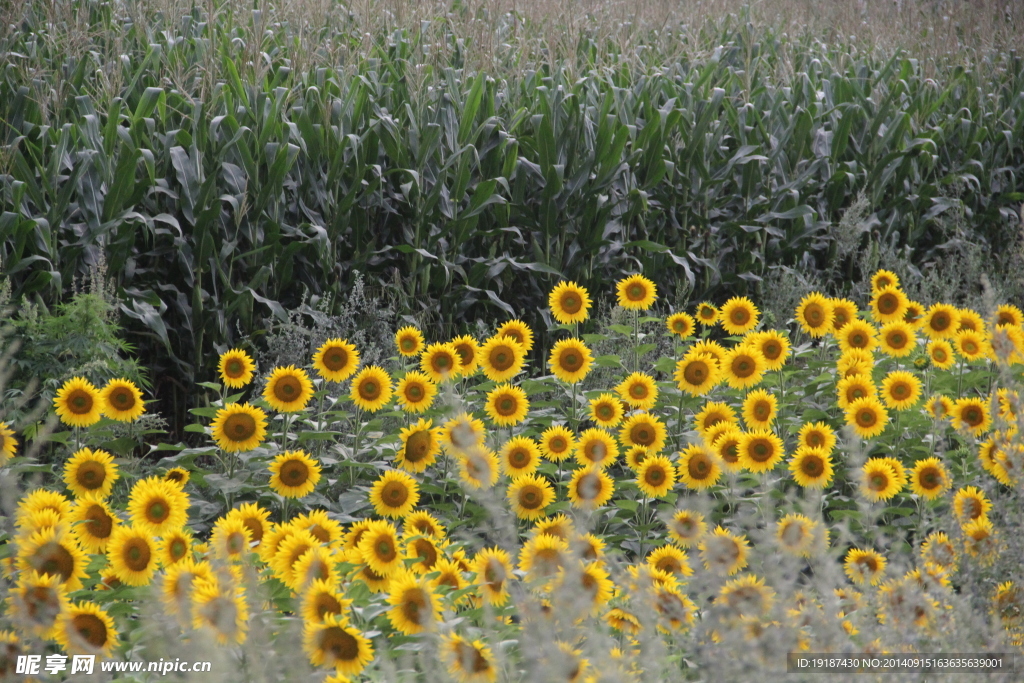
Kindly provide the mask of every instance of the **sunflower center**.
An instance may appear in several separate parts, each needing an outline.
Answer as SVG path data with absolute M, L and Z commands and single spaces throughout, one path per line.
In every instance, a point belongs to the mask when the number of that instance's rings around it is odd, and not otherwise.
M 506 578 L 506 572 L 501 563 L 497 560 L 492 558 L 488 562 L 484 572 L 485 581 L 490 588 L 496 591 L 500 591 Z
M 805 319 L 813 327 L 821 326 L 826 320 L 825 312 L 819 304 L 809 304 L 805 310 Z
M 37 624 L 51 625 L 61 611 L 61 605 L 57 592 L 47 586 L 32 586 L 24 595 L 26 610 L 31 621 Z
M 978 353 L 978 346 L 974 341 L 970 340 L 966 340 L 962 343 L 962 347 L 966 354 L 971 355 Z
M 673 322 L 673 329 L 676 333 L 681 334 L 685 334 L 688 330 L 688 326 L 685 320 L 679 319 Z
M 869 478 L 869 487 L 875 491 L 884 491 L 888 485 L 888 477 L 880 473 L 876 473 Z
M 534 510 L 539 508 L 543 498 L 541 490 L 537 486 L 529 485 L 520 490 L 519 497 L 519 502 L 520 506 L 528 510 Z
M 747 324 L 751 318 L 751 314 L 746 308 L 736 308 L 730 312 L 729 318 L 732 323 L 737 326 L 742 326 Z
M 273 391 L 276 398 L 283 402 L 291 402 L 297 400 L 301 394 L 302 386 L 298 378 L 294 376 L 288 375 L 278 379 L 274 386 Z
M 136 400 L 133 392 L 126 388 L 120 388 L 110 393 L 110 400 L 118 409 L 124 411 L 129 410 L 135 406 Z
M 498 399 L 497 404 L 497 412 L 503 417 L 507 417 L 512 415 L 516 412 L 517 402 L 512 396 L 503 396 Z
M 981 504 L 977 499 L 969 499 L 965 501 L 964 508 L 967 517 L 971 519 L 976 519 L 981 516 L 983 506 Z
M 374 400 L 380 395 L 380 386 L 376 380 L 371 378 L 372 379 L 365 379 L 359 384 L 358 391 L 359 396 L 364 400 Z
M 409 383 L 405 389 L 405 395 L 409 403 L 416 403 L 424 399 L 425 393 L 423 386 L 418 383 Z
M 327 614 L 341 614 L 343 608 L 339 601 L 333 596 L 328 593 L 319 593 L 314 600 L 314 608 L 321 621 Z
M 433 356 L 431 365 L 433 370 L 439 374 L 443 374 L 450 371 L 453 365 L 453 358 L 446 353 L 438 353 Z
M 95 461 L 86 461 L 80 465 L 77 471 L 76 476 L 78 484 L 84 488 L 92 490 L 98 489 L 102 487 L 106 476 L 106 470 L 103 464 Z
M 938 331 L 944 331 L 950 327 L 952 321 L 950 316 L 943 312 L 938 312 L 931 318 L 930 325 L 933 330 Z
M 811 477 L 818 477 L 824 472 L 824 464 L 820 458 L 812 455 L 804 458 L 801 469 L 807 475 Z
M 250 531 L 252 540 L 258 544 L 262 539 L 263 535 L 263 527 L 260 522 L 253 518 L 247 518 L 242 521 Z
M 428 569 L 433 568 L 437 560 L 437 552 L 432 543 L 424 539 L 417 539 L 412 545 L 417 557 L 421 559 L 421 564 Z
M 403 597 L 402 608 L 402 612 L 406 619 L 418 626 L 422 626 L 427 621 L 429 614 L 427 599 L 423 593 L 422 589 L 417 588 L 406 591 Z
M 236 413 L 231 415 L 225 420 L 224 427 L 224 432 L 228 439 L 238 442 L 245 441 L 253 437 L 256 431 L 256 422 L 254 418 L 247 413 Z
M 561 307 L 565 313 L 572 314 L 579 312 L 582 306 L 582 302 L 580 298 L 575 295 L 570 293 L 563 296 L 560 302 Z
M 596 440 L 587 444 L 584 449 L 584 453 L 587 459 L 594 463 L 598 463 L 606 458 L 608 451 L 607 447 L 602 441 Z
M 795 522 L 790 522 L 783 529 L 781 536 L 783 543 L 789 547 L 796 547 L 802 544 L 805 534 L 805 530 L 802 524 Z
M 158 524 L 162 523 L 169 517 L 171 509 L 169 504 L 164 499 L 158 499 L 150 502 L 146 509 L 146 517 L 149 522 L 153 524 Z
M 692 385 L 700 385 L 705 381 L 709 374 L 709 369 L 707 363 L 703 361 L 693 361 L 688 364 L 684 371 L 684 378 L 686 382 Z
M 601 492 L 603 487 L 600 478 L 596 473 L 587 473 L 580 477 L 576 487 L 577 495 L 584 500 L 595 500 Z
M 923 489 L 931 490 L 937 488 L 941 485 L 942 481 L 941 475 L 937 469 L 930 467 L 922 470 L 920 474 L 919 482 Z
M 306 464 L 298 460 L 289 460 L 282 465 L 280 471 L 281 480 L 287 485 L 293 487 L 302 485 L 309 479 L 309 469 Z
M 82 389 L 76 389 L 70 393 L 66 401 L 68 408 L 73 414 L 80 415 L 88 414 L 92 410 L 93 404 L 93 399 L 90 393 Z
M 509 455 L 509 461 L 512 466 L 518 469 L 524 468 L 530 464 L 531 458 L 529 453 L 524 449 L 514 449 Z
M 858 413 L 857 420 L 858 424 L 863 427 L 870 427 L 875 425 L 878 420 L 877 414 L 871 410 L 863 410 Z
M 401 343 L 401 347 L 404 352 L 410 353 L 414 351 L 416 347 L 416 340 L 411 337 L 407 336 L 402 338 Z
M 185 556 L 188 546 L 186 541 L 180 538 L 176 538 L 169 544 L 169 550 L 171 558 L 176 562 Z M 237 550 L 233 550 L 230 552 L 240 552 L 241 548 Z M 229 538 L 229 551 L 231 546 L 231 541 Z M 242 534 L 234 534 L 238 536 L 242 536 Z
M 386 538 L 380 538 L 375 545 L 375 551 L 378 559 L 383 562 L 389 562 L 395 559 L 396 555 L 396 549 L 392 539 Z
M 461 344 L 456 347 L 456 352 L 458 353 L 460 360 L 462 366 L 468 366 L 473 360 L 474 354 L 468 344 Z
M 878 310 L 882 313 L 886 315 L 894 314 L 899 309 L 900 299 L 895 293 L 883 293 L 878 299 Z
M 549 450 L 554 453 L 563 453 L 568 447 L 568 443 L 563 437 L 557 436 L 548 441 Z
M 666 473 L 659 467 L 650 467 L 645 475 L 645 479 L 648 484 L 655 487 L 663 484 L 666 479 Z
M 139 539 L 132 539 L 126 546 L 123 553 L 123 560 L 130 570 L 138 572 L 146 570 L 150 564 L 151 556 L 149 545 L 146 541 Z
M 722 445 L 720 450 L 722 459 L 731 464 L 738 462 L 739 458 L 739 443 L 735 440 L 730 440 Z
M 887 340 L 890 346 L 895 349 L 901 349 L 907 344 L 907 336 L 902 333 L 903 332 L 892 332 L 888 335 Z
M 771 415 L 771 405 L 766 401 L 760 401 L 755 404 L 753 412 L 758 421 L 767 421 Z
M 856 348 L 863 348 L 867 346 L 868 336 L 858 330 L 850 335 L 848 340 L 851 347 Z
M 758 440 L 750 447 L 750 458 L 756 462 L 762 463 L 769 461 L 774 453 L 774 448 L 768 443 L 764 441 Z
M 646 292 L 646 288 L 642 285 L 638 283 L 634 283 L 629 286 L 626 291 L 628 300 L 636 302 L 641 301 L 645 298 Z
M 711 464 L 707 456 L 699 453 L 691 457 L 687 465 L 688 474 L 692 479 L 701 480 L 709 476 L 711 469 Z
M 983 423 L 983 419 L 984 419 L 982 411 L 974 407 L 969 407 L 963 411 L 963 420 L 971 426 L 975 427 Z
M 244 372 L 244 364 L 238 359 L 230 359 L 225 365 L 225 373 L 229 378 L 236 379 L 240 377 Z
M 494 369 L 500 372 L 508 370 L 511 368 L 514 362 L 514 354 L 511 348 L 504 345 L 500 345 L 491 350 L 490 357 L 490 363 Z
M 85 519 L 89 534 L 95 538 L 104 539 L 109 537 L 113 529 L 113 520 L 100 505 L 92 505 L 86 514 Z
M 648 394 L 648 390 L 646 386 L 637 382 L 630 387 L 630 395 L 636 399 L 643 399 L 647 398 Z
M 906 397 L 911 393 L 908 385 L 900 383 L 894 385 L 892 389 L 892 393 L 894 398 L 898 399 L 902 399 Z
M 333 372 L 341 371 L 348 363 L 349 355 L 346 350 L 337 347 L 333 347 L 324 354 L 323 362 L 326 367 Z
M 410 435 L 406 441 L 405 459 L 414 463 L 424 459 L 429 454 L 432 439 L 430 433 L 425 430 L 420 430 Z
M 823 446 L 825 442 L 824 436 L 821 433 L 812 431 L 807 434 L 805 440 L 807 445 L 813 448 L 818 448 Z
M 51 541 L 40 547 L 30 559 L 31 564 L 36 571 L 42 574 L 56 575 L 60 577 L 62 582 L 67 581 L 72 576 L 75 565 L 75 560 L 71 553 L 59 543 L 55 541 Z
M 409 497 L 409 492 L 408 488 L 404 483 L 397 481 L 390 481 L 384 486 L 381 496 L 384 502 L 390 507 L 399 508 L 405 504 Z
M 649 447 L 654 443 L 655 437 L 655 430 L 649 425 L 641 424 L 633 427 L 630 432 L 630 437 L 633 443 Z
M 456 647 L 457 651 L 458 662 L 463 669 L 475 674 L 481 673 L 487 671 L 491 668 L 489 663 L 478 649 L 470 644 L 459 642 Z
M 578 371 L 582 366 L 582 357 L 576 350 L 571 349 L 562 353 L 560 359 L 560 363 L 563 369 L 570 372 Z
M 732 369 L 734 374 L 741 379 L 745 379 L 753 375 L 756 368 L 755 364 L 749 357 L 741 356 L 736 358 L 732 364 Z
M 359 645 L 357 640 L 342 627 L 332 626 L 323 630 L 320 635 L 320 648 L 330 655 L 331 660 L 344 662 L 356 660 L 359 655 Z
M 603 421 L 608 421 L 614 418 L 615 412 L 613 407 L 605 402 L 597 406 L 595 411 L 599 419 Z

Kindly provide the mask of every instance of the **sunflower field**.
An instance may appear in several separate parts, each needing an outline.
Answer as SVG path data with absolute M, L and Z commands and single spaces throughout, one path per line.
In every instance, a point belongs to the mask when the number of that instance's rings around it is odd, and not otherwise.
M 672 312 L 652 281 L 639 273 L 623 277 L 606 308 L 577 283 L 562 281 L 549 292 L 551 350 L 538 358 L 534 329 L 513 317 L 481 337 L 435 339 L 413 325 L 394 330 L 390 357 L 371 365 L 347 339 L 328 338 L 299 365 L 258 368 L 251 354 L 237 347 L 219 355 L 218 375 L 206 382 L 210 405 L 191 410 L 201 446 L 154 444 L 148 458 L 114 456 L 113 428 L 136 429 L 147 412 L 146 395 L 129 379 L 115 378 L 98 387 L 82 376 L 63 383 L 47 410 L 60 457 L 51 463 L 7 423 L 0 423 L 4 506 L 12 511 L 3 549 L 0 680 L 20 680 L 14 669 L 19 654 L 94 654 L 101 661 L 206 660 L 214 672 L 180 679 L 260 681 L 625 681 L 741 680 L 786 673 L 788 653 L 1023 653 L 1024 578 L 1021 574 L 1024 465 L 1024 312 L 1010 303 L 973 308 L 910 300 L 894 272 L 879 270 L 866 303 L 809 292 L 782 325 L 768 326 L 756 303 L 742 296 Z M 986 680 L 1016 680 L 1007 672 Z

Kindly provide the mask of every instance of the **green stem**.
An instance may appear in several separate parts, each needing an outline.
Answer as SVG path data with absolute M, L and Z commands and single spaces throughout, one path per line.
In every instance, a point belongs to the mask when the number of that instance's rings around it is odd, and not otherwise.
M 963 359 L 961 358 L 959 363 L 958 382 L 957 397 L 958 399 L 962 398 L 963 376 L 965 363 Z
M 288 522 L 289 516 L 290 498 L 286 496 L 283 497 L 282 516 L 282 524 L 286 524 Z
M 679 398 L 677 414 L 677 421 L 676 448 L 677 452 L 681 450 L 682 437 L 684 430 L 683 413 L 685 394 L 683 390 L 679 390 Z
M 633 322 L 633 354 L 634 358 L 633 369 L 634 372 L 639 372 L 640 361 L 639 342 L 639 310 L 634 309 L 632 312 Z
M 361 410 L 357 406 L 355 415 L 356 427 L 354 438 L 352 457 L 351 460 L 357 462 L 358 458 L 361 436 L 362 427 Z M 355 469 L 350 463 L 349 470 L 349 481 L 350 485 L 354 484 L 355 478 Z

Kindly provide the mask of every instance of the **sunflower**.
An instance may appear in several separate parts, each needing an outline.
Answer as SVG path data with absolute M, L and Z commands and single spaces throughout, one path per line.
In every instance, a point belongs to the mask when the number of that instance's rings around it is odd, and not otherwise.
M 76 376 L 64 383 L 58 391 L 54 400 L 54 404 L 56 412 L 61 421 L 72 427 L 88 427 L 98 422 L 101 416 L 101 400 L 99 390 L 90 382 L 84 378 Z
M 764 390 L 756 390 L 747 394 L 743 403 L 743 409 L 744 421 L 749 429 L 768 429 L 776 416 L 777 400 L 774 395 Z
M 675 512 L 667 523 L 668 538 L 685 549 L 700 542 L 707 531 L 707 525 L 701 513 L 687 509 L 682 509 Z
M 373 571 L 382 576 L 390 577 L 403 566 L 397 531 L 391 523 L 383 521 L 374 521 L 368 524 L 358 543 L 357 549 L 362 559 Z
M 652 568 L 663 571 L 682 579 L 693 575 L 693 570 L 690 565 L 685 551 L 673 545 L 668 544 L 651 551 L 646 558 L 646 563 Z
M 440 610 L 437 597 L 429 583 L 422 577 L 412 572 L 404 571 L 393 577 L 389 585 L 389 595 L 386 603 L 391 606 L 387 613 L 389 621 L 396 630 L 406 635 L 413 635 L 421 633 L 430 628 L 438 618 Z
M 567 325 L 585 321 L 589 316 L 589 309 L 592 303 L 587 290 L 573 282 L 563 282 L 556 285 L 549 295 L 548 303 L 553 316 L 560 324 Z
M 640 632 L 641 626 L 639 619 L 634 615 L 619 608 L 614 608 L 604 615 L 605 622 L 613 629 L 620 632 L 635 636 Z
M 856 400 L 850 403 L 846 410 L 846 422 L 853 427 L 857 434 L 863 438 L 870 438 L 880 435 L 885 429 L 888 419 L 888 413 L 879 401 L 874 396 L 868 396 Z
M 1019 308 L 1011 304 L 1003 304 L 997 307 L 996 311 L 995 326 L 1002 326 L 1019 327 L 1024 325 L 1024 312 Z
M 543 580 L 554 576 L 567 561 L 570 555 L 569 546 L 564 539 L 548 534 L 538 534 L 526 542 L 521 549 L 519 557 L 519 570 L 524 572 L 529 580 Z
M 97 655 L 109 659 L 117 640 L 117 635 L 112 618 L 97 604 L 89 601 L 82 601 L 69 606 L 62 614 L 56 626 L 55 638 L 65 652 L 71 655 Z
M 715 600 L 715 605 L 722 610 L 724 617 L 731 619 L 754 618 L 763 617 L 770 611 L 775 599 L 775 591 L 769 587 L 765 585 L 764 579 L 749 574 L 739 578 L 728 581 L 720 590 L 718 596 Z
M 619 454 L 618 446 L 613 438 L 603 430 L 594 428 L 583 431 L 575 442 L 574 451 L 575 460 L 584 467 L 595 466 L 603 469 L 608 467 L 615 462 Z
M 649 413 L 638 413 L 626 420 L 620 428 L 619 437 L 621 443 L 628 447 L 635 446 L 643 446 L 652 452 L 657 452 L 664 448 L 667 431 L 664 425 L 657 416 Z
M 929 337 L 933 339 L 948 338 L 955 336 L 959 326 L 959 310 L 955 307 L 948 304 L 935 303 L 926 311 L 921 329 Z
M 89 553 L 104 553 L 109 539 L 119 523 L 117 518 L 103 499 L 89 495 L 79 497 L 69 517 L 72 527 L 72 531 L 80 546 Z
M 634 274 L 617 282 L 617 302 L 619 306 L 628 310 L 645 311 L 652 306 L 657 297 L 657 288 L 653 282 L 642 275 Z
M 481 640 L 469 641 L 456 634 L 444 637 L 442 649 L 445 658 L 448 663 L 448 672 L 460 683 L 493 683 L 497 680 L 498 672 L 495 659 L 489 647 Z
M 848 323 L 858 318 L 858 309 L 855 303 L 847 299 L 835 298 L 831 299 L 833 318 L 833 327 L 835 332 L 842 330 Z
M 238 518 L 249 529 L 251 537 L 253 543 L 260 545 L 265 535 L 269 533 L 270 529 L 269 518 L 270 512 L 254 503 L 246 503 L 230 511 L 226 516 L 230 518 Z
M 294 591 L 300 593 L 314 581 L 321 580 L 331 585 L 338 585 L 342 579 L 337 566 L 339 558 L 334 549 L 321 546 L 306 547 L 304 542 L 310 538 L 316 539 L 308 532 L 303 532 L 289 540 L 300 545 L 289 555 L 290 548 L 282 550 L 282 554 L 291 564 L 286 566 L 282 561 L 278 576 Z
M 832 428 L 824 422 L 815 422 L 813 423 L 804 423 L 798 432 L 798 445 L 806 447 L 819 449 L 829 455 L 834 448 L 836 443 L 836 437 Z
M 568 493 L 570 501 L 574 507 L 593 510 L 607 503 L 611 498 L 614 492 L 614 480 L 603 470 L 597 467 L 591 466 L 577 469 L 570 480 Z
M 669 333 L 677 335 L 681 339 L 685 339 L 694 336 L 696 326 L 696 322 L 693 317 L 684 312 L 677 312 L 669 316 L 666 320 L 666 326 Z
M 679 389 L 687 392 L 692 396 L 699 396 L 707 394 L 720 380 L 721 375 L 718 362 L 708 354 L 695 354 L 690 352 L 676 364 L 674 379 Z
M 334 614 L 326 614 L 320 623 L 306 622 L 303 635 L 303 647 L 313 665 L 334 668 L 336 673 L 347 676 L 354 676 L 360 673 L 374 658 L 374 649 L 370 640 L 363 636 L 361 632 L 349 623 L 345 616 Z
M 371 412 L 376 412 L 385 406 L 392 397 L 392 380 L 386 371 L 376 366 L 367 366 L 356 374 L 351 383 L 350 398 L 358 408 Z
M 437 394 L 438 390 L 436 386 L 425 373 L 413 371 L 408 373 L 399 381 L 396 391 L 396 399 L 402 409 L 411 413 L 422 413 L 431 406 Z
M 502 447 L 499 455 L 502 471 L 511 477 L 531 474 L 537 469 L 540 459 L 540 451 L 536 443 L 528 437 L 522 436 L 516 436 L 508 440 Z
M 493 487 L 498 480 L 500 467 L 497 455 L 489 449 L 477 449 L 469 452 L 459 460 L 460 472 L 460 478 L 463 483 L 473 489 L 481 489 Z
M 831 458 L 825 451 L 800 445 L 790 460 L 789 468 L 797 484 L 805 488 L 817 488 L 822 489 L 830 485 L 833 475 L 833 470 Z
M 305 530 L 312 534 L 320 543 L 331 547 L 335 547 L 340 545 L 344 536 L 344 532 L 341 524 L 328 516 L 327 512 L 321 509 L 316 509 L 300 515 L 294 518 L 291 523 L 295 528 Z
M 781 549 L 790 554 L 799 557 L 811 557 L 817 524 L 802 514 L 790 513 L 780 519 L 776 527 L 776 539 Z
M 744 469 L 754 473 L 761 473 L 771 471 L 784 458 L 784 446 L 782 440 L 770 431 L 766 430 L 757 430 L 744 433 L 739 443 L 739 459 Z
M 219 358 L 218 371 L 224 385 L 230 388 L 242 388 L 252 381 L 256 365 L 252 359 L 245 351 L 235 348 L 222 353 Z
M 14 431 L 10 429 L 9 425 L 4 422 L 0 422 L 0 466 L 4 466 L 15 454 L 18 441 L 14 438 Z
M 757 384 L 762 380 L 766 367 L 766 362 L 762 354 L 755 348 L 739 346 L 728 351 L 725 355 L 722 365 L 722 369 L 727 383 L 734 389 L 743 389 L 751 387 Z
M 977 437 L 986 432 L 991 427 L 992 421 L 989 409 L 988 402 L 982 399 L 973 397 L 963 397 L 954 403 L 952 415 L 956 428 L 964 430 Z
M 416 535 L 421 535 L 430 537 L 439 540 L 443 539 L 446 534 L 446 528 L 435 517 L 428 512 L 424 511 L 415 511 L 403 519 L 403 531 L 405 536 Z
M 51 510 L 56 513 L 59 519 L 66 519 L 72 510 L 72 502 L 62 494 L 39 487 L 19 500 L 16 513 L 16 518 L 18 526 L 41 510 Z
M 91 495 L 100 498 L 105 498 L 110 495 L 114 482 L 119 478 L 118 467 L 114 462 L 113 456 L 105 451 L 82 448 L 65 464 L 63 478 L 67 486 L 76 497 Z
M 812 292 L 802 298 L 795 312 L 796 319 L 802 329 L 812 337 L 819 338 L 833 331 L 833 317 L 832 304 L 830 299 L 817 292 Z
M 920 398 L 921 392 L 921 381 L 910 372 L 902 371 L 892 371 L 883 379 L 881 395 L 887 407 L 900 411 L 908 409 L 916 405 Z
M 193 538 L 191 530 L 186 526 L 180 529 L 168 532 L 164 534 L 157 545 L 158 561 L 166 568 L 191 558 L 193 549 Z M 243 552 L 247 552 L 249 548 L 249 541 L 245 543 L 244 548 L 237 550 L 231 545 L 237 541 L 229 537 L 226 542 L 221 544 L 235 551 L 236 556 Z M 214 526 L 215 533 L 220 527 L 221 531 L 217 541 L 223 541 L 225 534 L 223 528 L 225 524 L 225 518 L 221 518 Z M 235 523 L 245 525 L 236 518 L 228 517 L 227 527 L 233 528 Z M 210 544 L 216 555 L 218 543 L 211 537 Z M 252 534 L 246 529 L 250 540 Z
M 930 500 L 938 497 L 951 486 L 951 481 L 948 473 L 938 458 L 931 457 L 917 461 L 911 472 L 910 479 L 912 491 L 918 495 Z
M 593 358 L 591 351 L 581 340 L 573 338 L 558 341 L 552 349 L 548 361 L 548 365 L 554 375 L 560 380 L 569 384 L 574 384 L 583 380 L 591 369 Z
M 858 400 L 869 398 L 873 398 L 877 396 L 877 389 L 871 381 L 869 376 L 861 375 L 846 376 L 837 383 L 837 403 L 839 407 L 845 410 L 849 410 L 850 406 Z
M 546 515 L 545 508 L 554 501 L 555 493 L 549 482 L 542 477 L 531 473 L 517 476 L 513 480 L 507 490 L 507 498 L 513 511 L 519 519 L 535 520 Z
M 173 483 L 182 488 L 186 485 L 190 477 L 190 471 L 181 467 L 175 467 L 168 470 L 164 473 L 163 478 L 165 480 Z
M 576 448 L 576 439 L 571 430 L 562 425 L 553 425 L 544 431 L 540 437 L 540 449 L 543 456 L 553 462 L 561 462 L 570 457 Z
M 560 606 L 569 609 L 575 616 L 594 615 L 613 597 L 614 585 L 601 562 L 596 561 L 585 563 L 580 560 L 561 566 L 552 585 L 552 592 L 557 596 L 567 597 Z
M 634 409 L 643 410 L 651 410 L 655 406 L 658 395 L 658 389 L 653 377 L 644 373 L 634 372 L 627 377 L 616 387 L 616 391 L 624 402 Z
M 486 377 L 495 382 L 501 382 L 510 379 L 520 372 L 523 366 L 526 350 L 514 337 L 497 335 L 488 339 L 483 345 L 480 351 L 480 362 Z
M 17 584 L 10 590 L 8 599 L 13 610 L 13 614 L 25 629 L 42 639 L 48 639 L 52 637 L 61 617 L 69 607 L 68 590 L 61 582 L 59 576 L 38 573 L 32 570 L 27 570 L 20 573 L 17 578 Z M 8 680 L 20 680 L 15 677 Z
M 836 362 L 836 367 L 838 375 L 842 378 L 857 375 L 865 375 L 870 377 L 875 363 L 873 353 L 859 349 L 851 349 L 843 352 Z
M 449 454 L 460 454 L 472 449 L 482 447 L 486 436 L 486 429 L 483 422 L 467 413 L 463 412 L 447 421 L 443 426 L 441 432 L 441 442 Z
M 359 352 L 353 344 L 339 338 L 331 338 L 324 342 L 314 354 L 312 360 L 314 368 L 324 380 L 334 382 L 341 382 L 350 377 L 357 369 L 360 358 Z
M 460 356 L 452 343 L 434 343 L 427 347 L 420 359 L 420 370 L 434 382 L 440 383 L 453 379 L 458 376 L 462 365 Z
M 121 526 L 115 530 L 107 546 L 107 559 L 115 574 L 121 582 L 131 586 L 141 586 L 149 584 L 156 572 L 158 564 L 158 556 L 155 542 L 150 533 L 134 526 Z
M 637 486 L 646 497 L 653 498 L 661 498 L 667 495 L 675 485 L 676 471 L 668 457 L 658 455 L 647 457 L 641 464 L 637 473 Z
M 768 330 L 757 332 L 749 333 L 746 338 L 745 344 L 758 350 L 765 359 L 766 370 L 773 371 L 780 370 L 784 365 L 790 353 L 790 343 L 787 337 L 775 330 Z
M 326 581 L 318 579 L 312 582 L 305 589 L 302 595 L 300 610 L 304 623 L 321 623 L 329 615 L 342 615 L 344 610 L 351 605 L 351 600 L 345 598 L 342 592 L 336 590 L 334 586 Z
M 602 393 L 597 397 L 589 401 L 589 412 L 591 420 L 596 423 L 599 427 L 608 428 L 613 428 L 619 424 L 623 418 L 624 412 L 622 402 L 610 393 Z
M 402 429 L 400 433 L 401 447 L 397 450 L 395 460 L 398 467 L 413 472 L 422 472 L 435 461 L 440 449 L 440 428 L 433 428 L 431 420 L 421 419 L 417 422 Z
M 513 426 L 523 421 L 528 413 L 529 403 L 525 391 L 519 387 L 505 383 L 497 386 L 488 393 L 485 411 L 493 422 L 499 426 Z
M 700 555 L 703 564 L 706 570 L 718 574 L 734 575 L 746 566 L 748 562 L 747 557 L 749 549 L 749 543 L 745 536 L 733 534 L 719 525 L 712 533 L 705 536 L 699 545 Z
M 32 532 L 19 541 L 17 559 L 19 568 L 23 571 L 33 570 L 41 574 L 56 576 L 62 585 L 70 592 L 82 588 L 82 579 L 87 576 L 86 568 L 88 559 L 72 535 L 52 527 Z
M 126 378 L 111 379 L 100 392 L 100 409 L 105 416 L 118 421 L 130 422 L 139 418 L 145 411 L 141 392 L 134 383 Z
M 138 481 L 132 488 L 127 509 L 134 526 L 157 536 L 171 530 L 179 529 L 187 523 L 188 496 L 176 485 L 157 476 Z
M 955 333 L 954 340 L 957 352 L 968 361 L 974 361 L 983 359 L 990 356 L 992 352 L 990 344 L 986 339 L 983 334 L 970 330 L 965 330 Z
M 321 468 L 318 462 L 300 449 L 279 454 L 270 465 L 269 470 L 271 476 L 269 484 L 272 490 L 285 498 L 300 498 L 312 493 L 321 477 Z
M 985 322 L 981 315 L 975 310 L 967 308 L 958 309 L 959 319 L 958 331 L 969 330 L 984 334 L 986 330 Z
M 982 490 L 972 486 L 959 489 L 955 495 L 953 504 L 955 515 L 962 525 L 974 520 L 986 518 L 993 505 Z
M 448 541 L 441 541 L 428 536 L 417 534 L 415 536 L 404 538 L 406 560 L 413 560 L 413 564 L 407 568 L 417 573 L 424 574 L 432 572 L 440 559 Z
M 865 584 L 876 585 L 881 581 L 887 562 L 885 557 L 873 550 L 866 550 L 853 548 L 847 553 L 844 563 L 844 569 L 848 577 L 855 583 L 859 585 Z
M 877 346 L 877 329 L 870 323 L 863 320 L 852 320 L 836 333 L 841 350 L 845 352 L 855 348 L 870 352 Z
M 861 492 L 870 502 L 884 501 L 892 498 L 902 489 L 897 472 L 893 468 L 890 463 L 885 461 L 881 458 L 873 458 L 863 465 L 861 471 Z
M 880 269 L 871 277 L 871 286 L 872 292 L 876 292 L 888 287 L 900 288 L 900 284 L 899 277 L 893 272 L 888 270 Z
M 626 465 L 635 472 L 638 471 L 643 461 L 651 454 L 648 449 L 642 446 L 634 446 L 627 449 L 624 458 Z
M 891 456 L 886 456 L 874 458 L 878 462 L 888 464 L 893 473 L 896 489 L 901 490 L 905 488 L 909 480 L 907 470 L 899 460 Z
M 266 434 L 267 421 L 265 413 L 259 408 L 246 404 L 231 403 L 218 410 L 211 426 L 214 440 L 221 449 L 228 452 L 248 451 L 257 448 L 262 442 Z
M 988 566 L 993 562 L 997 554 L 998 546 L 994 528 L 989 518 L 979 518 L 966 523 L 963 527 L 965 551 L 972 557 L 978 558 L 978 562 L 983 566 Z
M 728 404 L 721 402 L 709 401 L 704 406 L 701 411 L 694 416 L 696 430 L 702 436 L 707 438 L 709 430 L 717 425 L 724 423 L 738 427 L 737 417 L 735 412 Z
M 416 480 L 406 473 L 396 470 L 390 470 L 382 474 L 372 486 L 369 493 L 369 500 L 378 515 L 395 519 L 400 519 L 410 514 L 419 501 L 419 492 Z
M 892 357 L 901 358 L 911 354 L 916 345 L 916 341 L 912 328 L 906 323 L 901 320 L 884 324 L 879 332 L 880 345 L 884 353 Z
M 719 321 L 720 313 L 718 309 L 709 302 L 703 302 L 697 306 L 695 314 L 696 318 L 703 326 L 708 327 L 714 326 Z
M 905 294 L 898 288 L 891 285 L 874 291 L 870 304 L 872 316 L 876 322 L 882 323 L 903 322 L 909 301 Z
M 725 469 L 730 472 L 740 472 L 744 468 L 740 459 L 740 448 L 744 433 L 739 429 L 730 425 L 725 425 L 723 430 L 719 432 L 713 439 L 706 439 L 706 444 L 719 456 Z
M 697 490 L 704 489 L 714 485 L 718 480 L 722 473 L 720 462 L 716 455 L 706 448 L 697 444 L 690 444 L 680 453 L 677 465 L 678 477 L 688 488 Z
M 513 570 L 508 553 L 501 549 L 492 547 L 479 550 L 472 561 L 471 570 L 476 576 L 476 583 L 480 585 L 484 601 L 494 607 L 500 607 L 509 600 L 508 585 L 513 576 Z
M 926 402 L 925 407 L 926 411 L 936 420 L 940 420 L 949 417 L 952 413 L 954 406 L 953 401 L 947 397 L 940 394 L 935 394 Z
M 943 370 L 948 369 L 954 365 L 956 361 L 952 345 L 946 339 L 934 339 L 928 342 L 926 349 L 931 363 L 936 367 Z
M 263 397 L 271 407 L 280 412 L 298 412 L 303 410 L 313 394 L 313 386 L 305 371 L 290 364 L 289 366 L 275 368 L 268 378 L 263 393 Z
M 458 370 L 461 375 L 467 377 L 473 375 L 479 366 L 479 362 L 480 346 L 476 339 L 468 335 L 462 335 L 453 339 L 450 343 L 455 349 L 458 356 L 459 365 Z
M 422 352 L 425 343 L 423 334 L 416 328 L 411 326 L 408 326 L 398 329 L 395 335 L 395 342 L 398 353 L 405 357 L 414 357 L 418 355 Z

